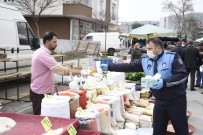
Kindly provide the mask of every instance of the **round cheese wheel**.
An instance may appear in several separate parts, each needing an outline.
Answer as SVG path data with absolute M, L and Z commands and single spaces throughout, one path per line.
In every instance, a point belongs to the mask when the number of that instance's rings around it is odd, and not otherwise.
M 0 124 L 1 122 L 0 127 L 0 134 L 8 131 L 12 129 L 16 124 L 16 123 L 13 119 L 6 117 L 0 117 Z

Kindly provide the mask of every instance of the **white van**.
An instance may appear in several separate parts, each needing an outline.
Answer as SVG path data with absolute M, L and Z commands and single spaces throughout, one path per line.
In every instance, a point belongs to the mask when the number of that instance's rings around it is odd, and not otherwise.
M 38 38 L 35 38 L 34 34 L 26 20 L 20 12 L 15 7 L 1 3 L 0 4 L 0 53 L 5 53 L 7 54 L 7 58 L 14 58 L 27 57 L 31 57 L 33 53 L 32 49 L 33 50 L 34 50 L 40 47 Z M 3 63 L 2 61 L 0 64 L 0 69 L 1 71 L 3 67 L 4 69 Z
M 15 7 L 1 3 L 0 4 L 0 48 L 9 48 L 5 50 L 7 52 L 9 51 L 15 53 L 15 52 L 20 53 L 21 51 L 34 49 L 39 48 L 39 43 L 37 42 L 38 40 L 39 39 L 35 38 L 34 34 L 29 25 L 21 13 Z
M 115 51 L 120 51 L 121 47 L 120 49 L 120 42 L 119 33 L 117 32 L 107 32 L 106 34 L 106 50 L 105 48 L 105 33 L 104 32 L 100 33 L 90 33 L 86 35 L 83 39 L 83 40 L 90 41 L 100 41 L 101 43 L 100 52 L 105 52 L 105 49 L 106 51 L 107 52 L 113 55 Z

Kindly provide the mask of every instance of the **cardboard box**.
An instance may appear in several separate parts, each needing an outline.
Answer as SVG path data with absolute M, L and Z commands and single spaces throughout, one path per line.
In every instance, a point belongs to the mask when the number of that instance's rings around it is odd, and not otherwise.
M 153 87 L 151 86 L 159 80 L 152 78 L 151 78 L 141 78 L 141 87 Z

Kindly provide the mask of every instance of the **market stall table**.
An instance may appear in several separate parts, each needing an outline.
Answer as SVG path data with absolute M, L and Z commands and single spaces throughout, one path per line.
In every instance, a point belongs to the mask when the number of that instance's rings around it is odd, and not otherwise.
M 16 124 L 11 130 L 4 133 L 1 135 L 30 135 L 28 134 L 37 135 L 41 135 L 44 133 L 46 133 L 42 125 L 41 126 L 41 121 L 46 117 L 42 116 L 39 116 L 27 114 L 11 113 L 2 112 L 1 114 L 0 112 L 0 117 L 7 117 L 13 119 L 16 123 Z M 77 120 L 75 119 L 67 119 L 61 118 L 49 117 L 50 122 L 51 120 L 52 125 L 51 129 L 54 130 L 61 128 L 63 128 L 62 134 L 60 135 L 68 135 L 68 131 L 67 130 L 71 124 L 77 129 L 79 128 L 79 124 Z

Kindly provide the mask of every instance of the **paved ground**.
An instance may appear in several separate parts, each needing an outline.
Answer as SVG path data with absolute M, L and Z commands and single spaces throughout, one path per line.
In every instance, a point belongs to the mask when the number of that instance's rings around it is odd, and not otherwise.
M 187 90 L 188 108 L 188 110 L 192 112 L 192 114 L 190 118 L 189 119 L 189 123 L 193 125 L 197 128 L 197 131 L 193 134 L 196 135 L 203 135 L 203 125 L 202 127 L 203 121 L 203 94 L 199 93 L 202 92 L 203 92 L 203 89 L 197 89 L 197 91 L 191 91 Z
M 202 127 L 203 119 L 203 98 L 203 94 L 200 93 L 203 92 L 203 89 L 201 89 L 197 88 L 197 91 L 193 91 L 187 90 L 188 104 L 188 110 L 192 112 L 192 114 L 190 118 L 189 119 L 189 123 L 195 126 L 197 129 L 195 133 L 192 135 L 203 135 L 203 125 Z M 0 111 L 3 112 L 12 112 L 27 113 L 31 114 L 32 112 L 31 102 L 26 102 L 30 100 L 29 99 L 28 96 L 22 99 L 26 101 L 22 101 L 16 101 L 8 103 L 8 101 L 4 100 L 0 100 L 0 102 L 5 104 L 1 110 Z M 20 87 L 21 96 L 25 96 L 29 94 L 29 85 L 22 82 L 22 83 Z M 13 83 L 12 82 L 9 86 L 9 95 L 15 95 L 16 93 L 16 89 Z M 4 96 L 4 90 L 3 92 L 1 85 L 0 88 L 0 95 L 1 97 Z M 87 63 L 86 59 L 84 62 L 86 61 Z

